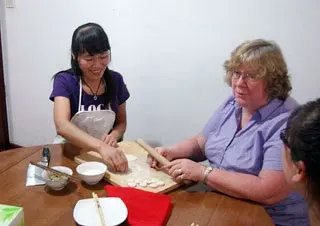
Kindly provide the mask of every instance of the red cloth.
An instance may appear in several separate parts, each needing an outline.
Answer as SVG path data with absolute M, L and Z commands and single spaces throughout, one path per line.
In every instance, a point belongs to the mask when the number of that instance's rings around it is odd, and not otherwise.
M 172 206 L 171 201 L 171 197 L 167 195 L 150 192 L 128 187 L 122 187 L 107 185 L 104 188 L 106 192 L 108 197 L 117 197 L 121 198 L 127 207 L 128 211 L 128 223 L 132 226 L 161 226 L 165 225 L 171 212 Z

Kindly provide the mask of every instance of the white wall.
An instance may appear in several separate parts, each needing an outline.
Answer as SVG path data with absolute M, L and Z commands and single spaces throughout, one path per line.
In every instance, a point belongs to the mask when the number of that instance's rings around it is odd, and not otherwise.
M 230 89 L 224 84 L 222 65 L 233 49 L 244 40 L 255 38 L 275 39 L 282 48 L 291 72 L 294 86 L 293 96 L 301 103 L 320 95 L 318 84 L 318 60 L 320 33 L 320 0 L 271 0 L 267 1 L 245 0 L 198 1 L 188 0 L 164 0 L 160 1 L 142 0 L 68 0 L 45 1 L 41 0 L 15 0 L 16 8 L 6 10 L 6 39 L 8 52 L 6 70 L 8 105 L 10 111 L 9 124 L 11 142 L 23 145 L 32 145 L 52 142 L 55 133 L 52 116 L 52 104 L 48 99 L 52 86 L 51 77 L 55 72 L 69 67 L 71 35 L 76 26 L 89 21 L 100 23 L 104 27 L 110 38 L 112 50 L 112 68 L 122 73 L 132 95 L 128 103 L 128 127 L 126 139 L 135 139 L 139 137 L 148 140 L 155 140 L 163 144 L 176 142 L 198 132 L 214 110 L 230 93 Z

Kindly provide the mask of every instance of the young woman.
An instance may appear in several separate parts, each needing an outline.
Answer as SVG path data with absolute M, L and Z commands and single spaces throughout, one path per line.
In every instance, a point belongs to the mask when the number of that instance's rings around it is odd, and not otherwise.
M 100 154 L 110 170 L 123 172 L 127 171 L 128 167 L 127 159 L 122 151 L 117 149 L 117 141 L 120 141 L 126 129 L 126 101 L 130 96 L 126 86 L 121 75 L 115 71 L 109 70 L 108 65 L 111 59 L 111 50 L 107 35 L 100 25 L 93 23 L 87 23 L 77 28 L 73 33 L 71 49 L 72 53 L 71 58 L 71 69 L 59 72 L 54 77 L 53 91 L 50 96 L 50 100 L 54 101 L 54 120 L 58 136 L 55 138 L 55 143 L 67 142 L 85 150 L 94 150 Z

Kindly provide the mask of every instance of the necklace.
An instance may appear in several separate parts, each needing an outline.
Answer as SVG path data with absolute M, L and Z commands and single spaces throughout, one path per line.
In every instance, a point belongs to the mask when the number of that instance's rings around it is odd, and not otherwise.
M 101 78 L 97 89 L 96 92 L 93 92 L 92 88 L 91 88 L 87 82 L 83 79 L 84 83 L 87 85 L 91 92 L 93 96 L 93 98 L 96 102 L 97 98 L 97 94 L 98 92 L 103 79 L 104 78 Z

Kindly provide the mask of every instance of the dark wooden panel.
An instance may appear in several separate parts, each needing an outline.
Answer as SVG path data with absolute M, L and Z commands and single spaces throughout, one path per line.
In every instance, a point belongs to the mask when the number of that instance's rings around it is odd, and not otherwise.
M 1 34 L 1 28 L 0 30 L 0 150 L 7 149 L 9 148 L 9 136 L 8 131 L 7 112 L 6 104 L 5 91 L 4 75 L 3 64 L 3 59 Z
M 9 145 L 9 149 L 23 148 L 23 146 L 17 144 L 11 143 Z

